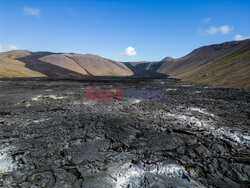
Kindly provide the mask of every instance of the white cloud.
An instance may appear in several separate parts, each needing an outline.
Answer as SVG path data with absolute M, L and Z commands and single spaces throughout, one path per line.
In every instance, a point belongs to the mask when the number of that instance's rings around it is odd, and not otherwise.
M 246 37 L 242 35 L 238 34 L 236 35 L 235 35 L 234 39 L 237 41 L 248 39 L 250 38 L 250 36 Z
M 13 45 L 9 45 L 8 48 L 10 50 L 17 50 L 19 48 L 17 46 Z
M 213 27 L 215 26 L 210 27 L 207 31 L 208 34 L 213 35 L 219 33 L 224 34 L 228 34 L 233 28 L 232 26 L 231 28 L 227 25 L 223 25 L 225 26 L 217 27 Z
M 226 34 L 230 32 L 233 28 L 231 28 L 226 25 L 225 26 L 221 26 L 220 29 L 220 31 L 224 34 Z
M 4 51 L 3 50 L 3 48 L 1 44 L 0 45 L 0 52 Z
M 126 47 L 125 53 L 122 53 L 122 55 L 131 56 L 133 56 L 137 54 L 137 53 L 133 47 L 128 47 L 127 49 Z
M 210 22 L 212 18 L 213 17 L 206 17 L 208 18 L 204 18 L 203 17 L 202 22 L 206 23 L 210 23 Z
M 26 7 L 23 9 L 24 13 L 24 14 L 34 16 L 40 16 L 40 10 L 38 8 L 34 8 Z
M 212 26 L 211 28 L 207 30 L 207 34 L 208 33 L 212 35 L 216 34 L 219 30 L 218 28 Z

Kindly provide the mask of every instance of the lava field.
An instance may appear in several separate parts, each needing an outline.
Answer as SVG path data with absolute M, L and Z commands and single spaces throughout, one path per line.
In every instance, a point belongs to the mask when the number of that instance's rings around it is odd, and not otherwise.
M 108 81 L 103 82 L 71 81 L 0 81 L 0 187 L 50 187 L 99 188 L 122 187 L 126 188 L 149 187 L 214 187 L 231 188 L 250 187 L 250 92 L 242 89 L 234 89 L 193 84 L 173 79 L 152 79 L 150 80 L 133 80 L 124 82 Z M 121 100 L 86 100 L 86 88 L 93 88 L 105 90 L 125 90 L 129 88 L 135 88 L 139 90 L 163 90 L 163 96 L 161 100 L 151 100 L 129 99 L 125 97 Z

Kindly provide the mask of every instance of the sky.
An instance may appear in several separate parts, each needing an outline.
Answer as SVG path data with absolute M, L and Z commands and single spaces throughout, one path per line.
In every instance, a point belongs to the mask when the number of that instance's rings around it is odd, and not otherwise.
M 17 49 L 25 49 L 34 51 L 68 52 L 86 54 L 96 54 L 103 57 L 119 61 L 157 61 L 162 59 L 167 56 L 175 58 L 181 57 L 202 46 L 236 40 L 242 40 L 250 37 L 250 0 L 34 0 L 0 0 L 0 51 L 7 51 Z

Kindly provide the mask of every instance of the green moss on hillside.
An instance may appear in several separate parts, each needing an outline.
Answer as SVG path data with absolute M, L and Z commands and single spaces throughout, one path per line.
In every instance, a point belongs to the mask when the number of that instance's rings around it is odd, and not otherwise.
M 223 65 L 227 63 L 229 63 L 233 61 L 237 60 L 245 56 L 250 54 L 250 51 L 247 51 L 243 53 L 236 56 L 232 57 L 228 59 L 223 60 L 211 65 L 207 66 L 206 69 L 211 69 L 221 65 Z

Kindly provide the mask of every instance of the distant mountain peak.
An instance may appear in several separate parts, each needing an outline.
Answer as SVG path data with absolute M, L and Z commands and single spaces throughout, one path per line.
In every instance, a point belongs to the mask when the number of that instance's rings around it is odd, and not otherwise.
M 168 62 L 166 61 L 171 61 L 175 60 L 171 57 L 168 56 L 166 57 L 160 61 Z

